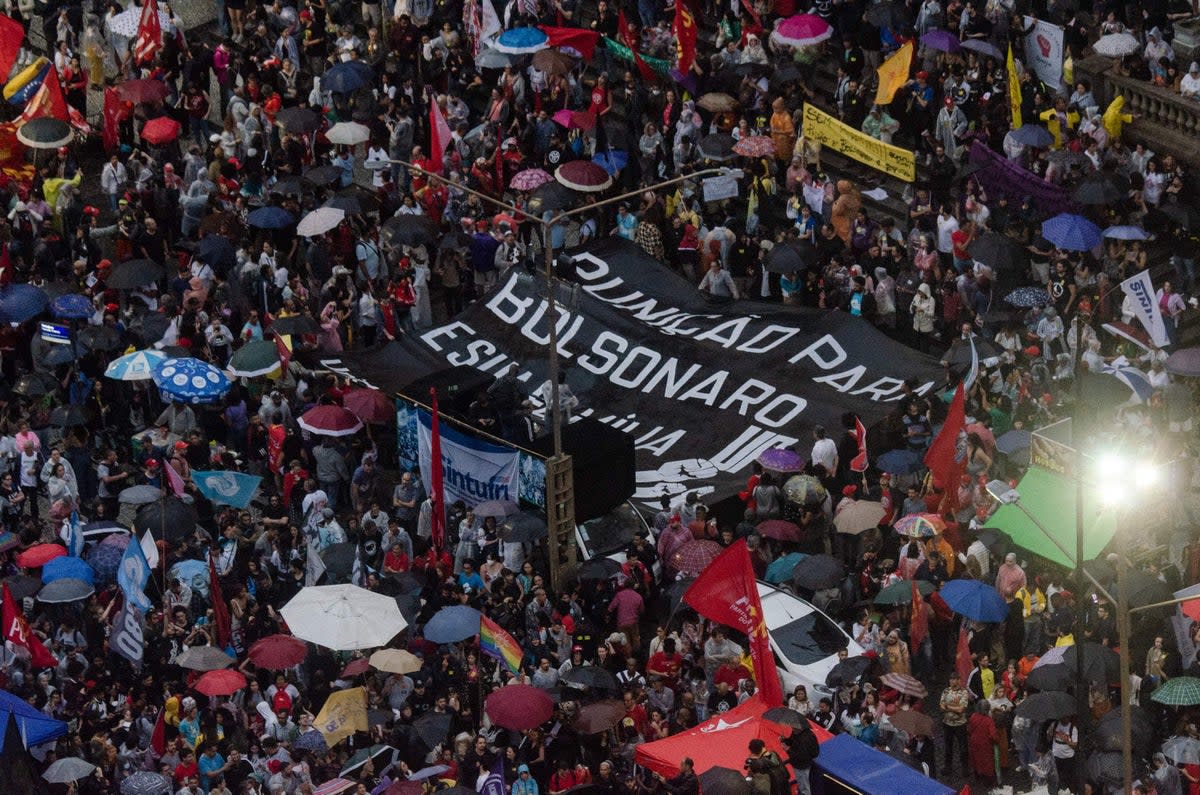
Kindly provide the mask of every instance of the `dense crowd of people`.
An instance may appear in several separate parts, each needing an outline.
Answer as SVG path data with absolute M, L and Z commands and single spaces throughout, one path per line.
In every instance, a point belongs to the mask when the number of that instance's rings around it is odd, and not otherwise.
M 34 7 L 68 102 L 85 115 L 103 93 L 106 158 L 72 146 L 48 151 L 2 185 L 0 284 L 41 291 L 42 303 L 18 318 L 1 291 L 0 508 L 5 586 L 55 661 L 44 666 L 5 626 L 4 689 L 67 728 L 30 751 L 38 775 L 76 756 L 96 769 L 49 785 L 52 792 L 236 795 L 429 792 L 456 784 L 473 790 L 498 769 L 511 795 L 701 791 L 691 759 L 671 778 L 633 766 L 634 748 L 690 729 L 757 692 L 746 639 L 680 605 L 673 553 L 690 540 L 747 541 L 755 573 L 818 605 L 848 633 L 842 659 L 867 658 L 851 675 L 794 688 L 783 705 L 832 733 L 849 734 L 947 784 L 1117 793 L 1123 785 L 1107 735 L 1122 692 L 1107 652 L 1086 685 L 1091 713 L 1026 716 L 1029 695 L 1076 684 L 1031 680 L 1038 659 L 1075 640 L 1117 649 L 1116 607 L 1062 569 L 983 530 L 996 504 L 985 484 L 1019 477 L 1024 466 L 997 439 L 1074 416 L 1090 436 L 1134 450 L 1144 467 L 1172 461 L 1170 479 L 1131 540 L 1136 576 L 1168 594 L 1200 578 L 1192 537 L 1193 383 L 1166 367 L 1197 301 L 1186 168 L 1177 157 L 1122 138 L 1131 119 L 1084 80 L 1048 86 L 1024 60 L 1027 14 L 1062 26 L 1067 54 L 1078 63 L 1102 36 L 1128 33 L 1136 45 L 1112 68 L 1192 97 L 1200 94 L 1200 67 L 1175 62 L 1172 25 L 1193 15 L 1187 4 L 1065 6 L 959 2 L 690 2 L 699 52 L 685 70 L 675 6 L 644 0 L 629 8 L 564 0 L 357 3 L 221 0 L 213 37 L 161 3 L 162 45 L 143 59 L 138 35 L 113 23 L 123 8 Z M 790 474 L 756 468 L 732 512 L 690 496 L 649 509 L 616 575 L 570 577 L 555 591 L 544 544 L 510 540 L 501 518 L 454 503 L 441 539 L 420 471 L 398 471 L 386 421 L 339 437 L 297 423 L 312 407 L 348 405 L 351 380 L 304 367 L 304 353 L 367 349 L 451 318 L 541 251 L 611 235 L 628 238 L 718 301 L 753 299 L 852 314 L 946 363 L 943 389 L 900 401 L 866 474 L 849 469 L 858 450 L 853 418 L 798 448 L 815 487 L 799 500 L 784 488 Z M 1150 694 L 1196 667 L 1196 627 L 1151 610 L 1132 621 L 1137 792 L 1200 793 L 1200 734 L 1192 701 L 1161 705 Z M 366 666 L 368 655 L 310 645 L 302 663 L 278 670 L 255 662 L 254 642 L 289 631 L 281 609 L 307 586 L 341 580 L 397 598 L 409 627 L 389 645 L 417 654 L 419 668 L 398 674 Z M 279 371 L 240 377 L 215 400 L 164 399 L 152 380 L 105 376 L 115 359 L 148 348 L 226 368 L 243 346 L 287 336 Z M 977 143 L 1065 195 L 1102 182 L 1103 201 L 1082 200 L 1082 221 L 1119 232 L 1065 248 L 1046 238 L 1047 207 L 970 167 Z M 148 582 L 142 660 L 113 651 L 114 624 L 128 595 L 101 548 L 132 523 L 160 559 Z M 857 131 L 915 153 L 917 181 L 905 190 L 805 137 L 803 103 L 823 108 Z M 526 445 L 544 430 L 535 409 L 549 403 L 550 385 L 529 396 L 504 377 L 459 420 L 474 429 Z M 474 606 L 521 644 L 518 674 L 482 652 L 476 640 L 437 645 L 421 629 L 444 607 Z M 745 791 L 805 793 L 817 749 L 797 729 L 782 754 L 750 744 Z M 95 589 L 65 604 L 38 600 L 43 568 L 23 555 L 84 535 Z M 489 692 L 522 683 L 554 695 L 554 717 L 536 729 L 506 730 L 486 713 Z M 539 221 L 607 195 L 573 191 L 552 178 L 563 163 L 597 158 L 628 202 L 600 205 L 544 233 Z M 962 481 L 938 483 L 920 465 L 966 376 Z M 331 693 L 366 687 L 371 728 L 328 746 L 317 718 Z M 1009 610 L 1002 621 L 970 621 L 949 608 L 938 589 L 963 578 L 993 586 Z M 1147 341 L 1121 282 L 1151 268 L 1169 344 Z M 249 508 L 213 503 L 191 473 L 226 469 L 264 478 Z M 248 685 L 227 697 L 195 691 L 203 648 L 224 652 Z M 699 181 L 652 187 L 718 163 L 739 167 L 740 197 L 705 203 Z M 495 35 L 541 24 L 564 41 L 549 56 L 506 54 Z M 909 42 L 917 46 L 908 76 L 887 105 L 874 104 L 878 66 Z M 170 494 L 179 480 L 187 500 L 165 497 L 185 526 L 142 522 L 136 486 Z M 1132 369 L 1147 387 L 1108 402 L 1071 388 L 1086 375 L 1113 379 Z M 780 22 L 806 10 L 830 32 L 795 48 L 776 35 Z M 837 518 L 861 501 L 879 501 L 885 518 L 861 535 L 838 533 Z M 798 578 L 802 556 L 826 556 L 839 574 L 819 588 Z M 335 545 L 353 546 L 354 571 L 315 571 L 314 560 Z M 921 601 L 875 599 L 903 580 L 930 584 Z M 343 213 L 317 234 L 299 234 L 297 224 L 322 207 Z M 781 518 L 796 524 L 794 538 L 766 536 L 756 525 Z M 600 725 L 579 715 L 608 698 L 622 706 Z M 918 513 L 937 532 L 902 535 L 894 525 Z M 178 121 L 179 136 L 146 135 L 158 118 Z M 1011 46 L 1021 90 L 1016 103 L 1003 56 Z M 1101 559 L 1094 575 L 1113 593 L 1117 569 Z M 39 320 L 64 325 L 69 344 L 51 339 Z M 578 402 L 567 372 L 561 395 L 567 414 Z M 83 297 L 82 313 L 59 311 L 64 296 Z M 1172 251 L 1168 267 L 1153 267 L 1164 240 Z M 1046 138 L 1018 134 L 1015 115 Z M 601 669 L 582 686 L 571 671 Z

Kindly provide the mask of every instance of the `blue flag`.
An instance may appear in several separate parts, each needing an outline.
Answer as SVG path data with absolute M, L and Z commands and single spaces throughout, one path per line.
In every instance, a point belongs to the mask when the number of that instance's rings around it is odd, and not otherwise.
M 144 588 L 150 576 L 150 567 L 141 546 L 136 537 L 132 537 L 126 548 L 117 573 L 117 580 L 128 602 L 144 613 L 149 612 L 152 608 L 152 604 L 144 592 Z
M 69 555 L 76 557 L 82 557 L 84 549 L 84 538 L 81 530 L 78 512 L 73 510 L 67 523 L 66 534 L 66 543 Z
M 214 503 L 225 504 L 240 509 L 245 509 L 252 499 L 262 479 L 261 477 L 230 471 L 193 471 L 192 475 L 193 483 L 204 496 Z
M 504 756 L 502 754 L 497 756 L 492 768 L 478 789 L 479 795 L 507 795 L 503 773 Z

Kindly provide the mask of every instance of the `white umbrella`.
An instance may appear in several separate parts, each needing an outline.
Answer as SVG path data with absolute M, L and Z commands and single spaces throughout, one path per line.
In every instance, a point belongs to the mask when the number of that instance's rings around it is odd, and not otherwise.
M 1165 757 L 1178 764 L 1200 764 L 1200 742 L 1193 738 L 1185 736 L 1176 736 L 1165 741 L 1161 750 Z
M 96 770 L 95 766 L 78 757 L 67 757 L 56 760 L 41 776 L 50 783 L 63 784 L 68 784 L 87 777 Z
M 131 4 L 126 10 L 111 17 L 107 23 L 108 29 L 112 32 L 125 37 L 132 37 L 137 35 L 141 20 L 142 8 Z M 164 33 L 172 31 L 174 27 L 169 15 L 160 10 L 158 14 L 161 27 Z
M 297 227 L 297 234 L 304 237 L 311 237 L 323 234 L 337 227 L 344 219 L 346 214 L 344 210 L 332 207 L 322 207 L 309 212 L 300 222 Z
M 326 136 L 330 143 L 340 145 L 353 146 L 366 141 L 370 138 L 370 128 L 356 122 L 339 122 L 329 129 Z
M 408 626 L 394 598 L 372 592 L 354 585 L 307 586 L 284 606 L 281 612 L 292 634 L 303 640 L 335 650 L 355 650 L 383 646 Z
M 1095 53 L 1107 57 L 1119 58 L 1141 50 L 1141 44 L 1134 36 L 1128 33 L 1122 32 L 1103 36 L 1098 39 L 1093 48 Z

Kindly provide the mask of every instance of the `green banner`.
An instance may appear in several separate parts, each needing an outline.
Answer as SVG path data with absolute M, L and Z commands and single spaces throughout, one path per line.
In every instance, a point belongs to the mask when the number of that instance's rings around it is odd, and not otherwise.
M 633 52 L 621 43 L 608 37 L 603 37 L 603 43 L 615 58 L 625 63 L 634 64 Z M 670 79 L 670 71 L 673 67 L 673 62 L 664 59 L 641 55 L 642 60 L 664 79 Z

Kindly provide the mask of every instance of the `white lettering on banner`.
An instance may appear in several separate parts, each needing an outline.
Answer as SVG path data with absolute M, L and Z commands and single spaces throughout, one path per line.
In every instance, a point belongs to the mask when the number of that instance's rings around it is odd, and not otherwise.
M 1121 286 L 1124 292 L 1134 297 L 1134 312 L 1154 343 L 1160 347 L 1169 344 L 1169 338 L 1161 310 L 1155 298 L 1154 286 L 1148 271 L 1143 271 L 1121 282 Z
M 826 334 L 816 341 L 789 359 L 789 363 L 796 364 L 806 358 L 810 359 L 822 369 L 829 370 L 841 364 L 847 357 L 847 353 L 838 341 L 830 335 Z M 819 351 L 824 348 L 829 348 L 832 353 L 833 359 L 828 359 L 819 355 Z
M 450 340 L 458 339 L 459 334 L 456 332 L 461 331 L 467 335 L 474 336 L 475 332 L 471 327 L 460 321 L 453 321 L 443 326 L 432 329 L 421 335 L 421 339 L 432 349 L 439 352 L 443 350 L 442 345 L 437 342 L 438 339 L 444 337 Z
M 751 425 L 742 431 L 739 436 L 728 444 L 713 457 L 712 461 L 721 471 L 736 472 L 749 465 L 765 450 L 776 447 L 788 447 L 800 441 L 796 438 L 763 429 L 757 426 Z
M 849 370 L 835 374 L 824 376 L 815 377 L 813 380 L 817 382 L 826 384 L 844 393 L 855 387 L 866 371 L 865 366 L 859 365 Z
M 872 400 L 879 402 L 894 401 L 903 397 L 902 388 L 904 384 L 902 380 L 889 377 L 881 377 L 870 385 L 850 393 L 854 396 L 870 395 Z
M 738 352 L 755 353 L 767 353 L 792 338 L 799 332 L 799 328 L 781 326 L 776 324 L 772 324 L 758 333 L 756 336 L 737 347 Z M 760 341 L 769 341 L 773 336 L 774 340 L 768 344 L 760 344 Z
M 523 298 L 517 295 L 514 290 L 518 283 L 518 275 L 514 273 L 487 303 L 487 308 L 492 311 L 495 315 L 509 325 L 517 325 L 528 308 L 535 303 L 535 298 Z
M 727 321 L 709 330 L 696 335 L 695 339 L 699 341 L 711 340 L 720 343 L 725 348 L 732 347 L 751 322 L 750 316 Z
M 487 340 L 475 340 L 466 344 L 466 355 L 455 352 L 448 353 L 446 358 L 450 364 L 457 366 L 476 366 L 484 358 L 494 355 L 497 351 L 496 345 Z

